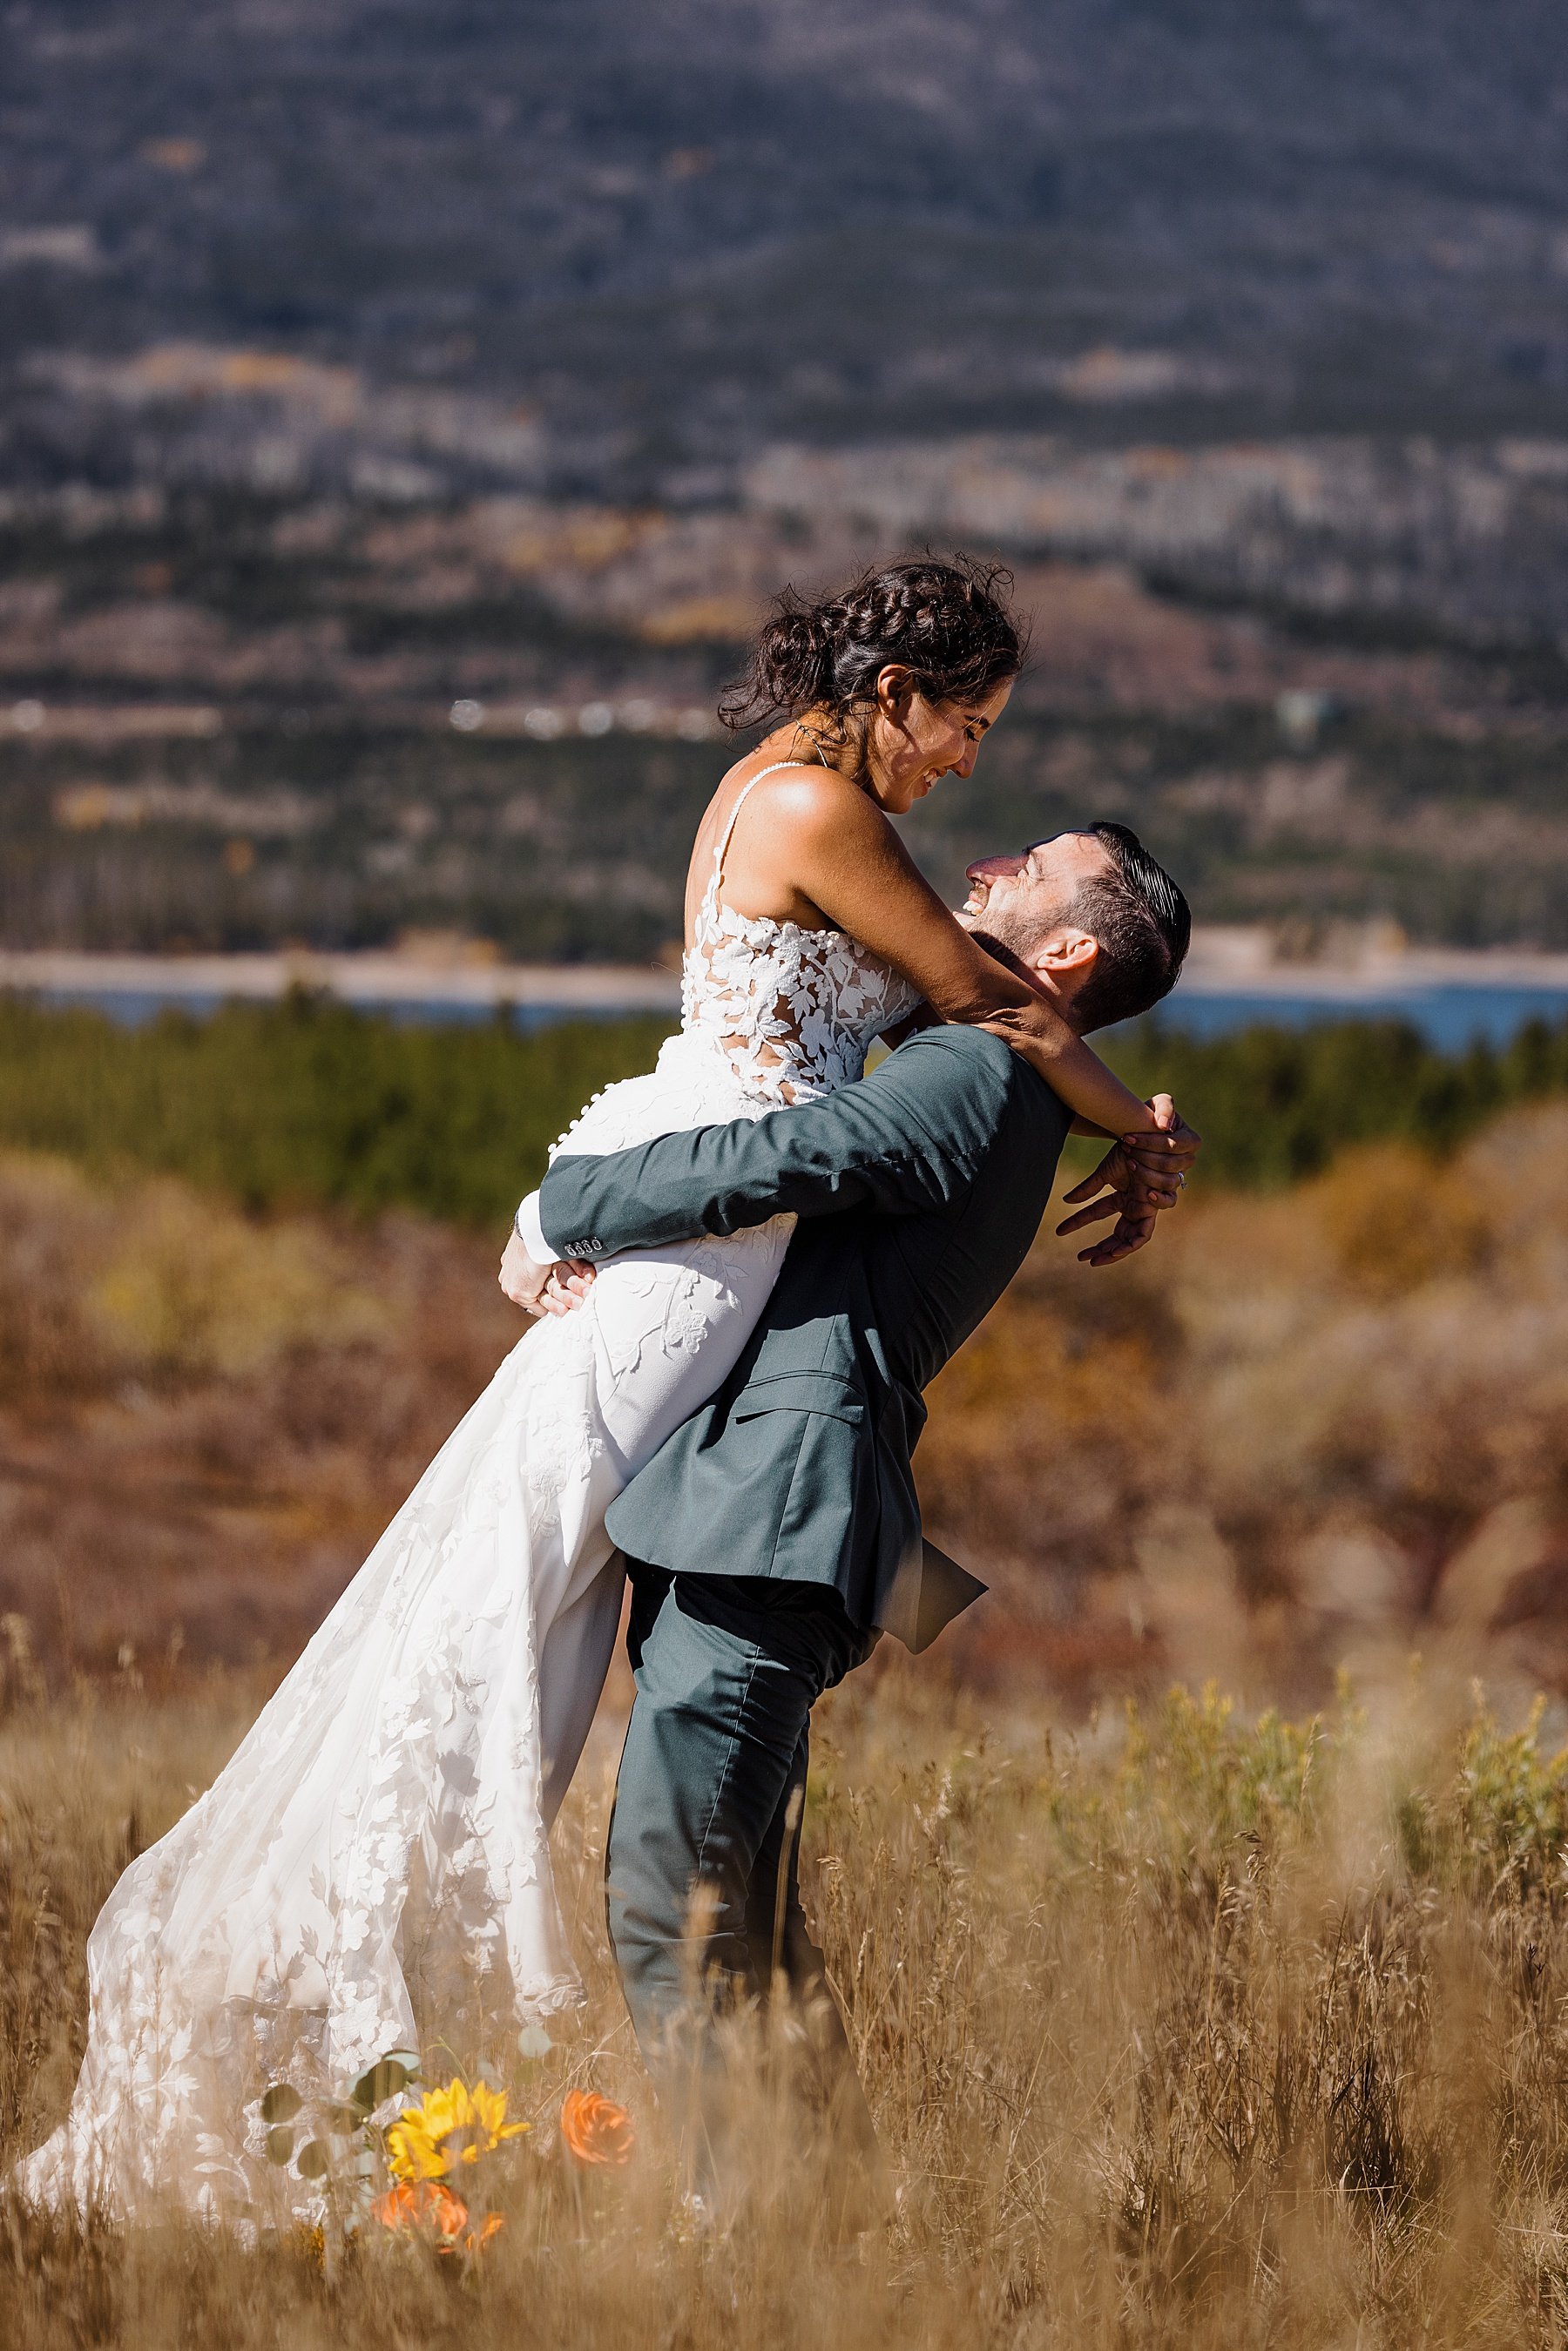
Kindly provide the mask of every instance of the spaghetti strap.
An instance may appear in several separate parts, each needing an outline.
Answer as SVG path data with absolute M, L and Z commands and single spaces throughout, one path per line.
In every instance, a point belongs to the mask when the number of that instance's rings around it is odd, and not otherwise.
M 731 809 L 715 854 L 713 869 L 702 903 L 702 914 L 710 916 L 716 907 L 719 890 L 722 884 L 724 863 L 740 811 L 752 789 L 768 775 L 785 768 L 809 763 L 794 760 L 773 762 L 750 778 L 737 796 Z

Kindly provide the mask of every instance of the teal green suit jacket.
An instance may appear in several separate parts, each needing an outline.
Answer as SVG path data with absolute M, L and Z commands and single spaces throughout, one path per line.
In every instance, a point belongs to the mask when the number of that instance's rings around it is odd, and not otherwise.
M 800 1218 L 768 1308 L 736 1367 L 711 1400 L 669 1438 L 611 1507 L 608 1529 L 626 1555 L 683 1573 L 781 1578 L 831 1586 L 859 1626 L 889 1630 L 918 1648 L 983 1587 L 924 1539 L 910 1460 L 926 1415 L 921 1392 L 1001 1294 L 1031 1246 L 1048 1201 L 1071 1114 L 1030 1066 L 998 1039 L 975 1029 L 944 1026 L 915 1037 L 860 1083 L 752 1122 L 679 1133 L 605 1158 L 558 1156 L 540 1189 L 544 1232 L 559 1255 L 591 1258 L 754 1226 L 784 1210 Z

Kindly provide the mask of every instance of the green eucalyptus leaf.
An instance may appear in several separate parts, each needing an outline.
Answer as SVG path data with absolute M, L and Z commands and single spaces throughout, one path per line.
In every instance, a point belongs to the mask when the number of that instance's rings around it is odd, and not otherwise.
M 364 2126 L 365 2114 L 355 2105 L 339 2102 L 326 2102 L 317 2110 L 319 2126 L 334 2136 L 342 2137 L 352 2136 Z
M 266 2150 L 267 2160 L 274 2165 L 286 2166 L 289 2160 L 294 2147 L 294 2134 L 291 2128 L 282 2126 L 270 2129 L 267 2135 Z
M 367 2115 L 390 2097 L 402 2092 L 412 2078 L 411 2069 L 402 2064 L 399 2056 L 389 2056 L 379 2061 L 354 2084 L 350 2093 L 351 2104 Z
M 262 2119 L 269 2125 L 288 2124 L 298 2115 L 303 2102 L 299 2092 L 286 2081 L 272 2085 L 264 2095 L 260 2108 Z
M 543 2025 L 536 2022 L 524 2026 L 517 2035 L 517 2046 L 524 2058 L 541 2059 L 549 2053 L 553 2046 L 549 2033 Z
M 312 2139 L 302 2147 L 297 2159 L 295 2168 L 299 2177 L 308 2180 L 325 2177 L 330 2168 L 330 2155 L 327 2144 L 319 2139 Z

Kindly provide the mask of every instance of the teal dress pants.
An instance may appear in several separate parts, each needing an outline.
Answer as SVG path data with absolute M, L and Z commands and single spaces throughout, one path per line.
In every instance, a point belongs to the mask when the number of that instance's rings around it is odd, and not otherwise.
M 639 2045 L 668 2116 L 685 2144 L 693 2184 L 703 2193 L 723 2192 L 737 2170 L 728 2132 L 720 2017 L 748 2006 L 763 2011 L 781 1989 L 789 2001 L 808 2057 L 806 2089 L 835 2155 L 864 2168 L 874 2162 L 874 2136 L 838 2010 L 800 1904 L 798 1862 L 812 1707 L 818 1697 L 868 1655 L 874 1637 L 852 1625 L 832 1589 L 789 1582 L 677 1574 L 632 1562 L 629 1650 L 637 1688 L 620 1769 L 607 1855 L 607 1914 L 612 1945 Z

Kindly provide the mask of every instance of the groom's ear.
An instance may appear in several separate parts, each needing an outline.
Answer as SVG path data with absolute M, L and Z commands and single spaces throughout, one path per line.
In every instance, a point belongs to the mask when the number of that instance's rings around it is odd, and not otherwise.
M 1062 925 L 1053 929 L 1039 943 L 1030 959 L 1033 968 L 1061 985 L 1082 986 L 1095 967 L 1102 948 L 1093 935 L 1074 925 Z

